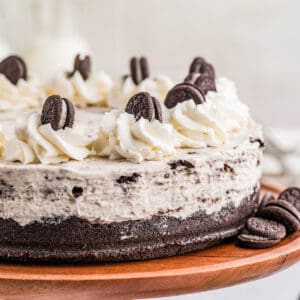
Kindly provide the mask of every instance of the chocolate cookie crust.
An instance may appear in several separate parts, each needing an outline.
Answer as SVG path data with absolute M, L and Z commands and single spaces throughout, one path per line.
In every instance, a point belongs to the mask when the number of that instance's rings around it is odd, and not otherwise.
M 118 223 L 94 224 L 76 217 L 71 217 L 67 219 L 48 219 L 22 226 L 10 219 L 0 219 L 0 257 L 7 260 L 26 261 L 34 261 L 51 263 L 64 262 L 96 262 L 119 261 L 142 260 L 182 254 L 212 246 L 221 242 L 226 238 L 236 235 L 244 225 L 248 217 L 252 215 L 258 204 L 257 199 L 259 189 L 257 185 L 249 196 L 244 199 L 238 207 L 230 205 L 211 215 L 199 211 L 185 219 L 178 219 L 173 217 L 155 216 L 147 220 L 127 221 Z

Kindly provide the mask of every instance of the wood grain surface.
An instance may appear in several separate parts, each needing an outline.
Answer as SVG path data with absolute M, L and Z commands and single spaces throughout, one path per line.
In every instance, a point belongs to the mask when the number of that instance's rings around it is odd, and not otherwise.
M 39 265 L 0 263 L 0 299 L 40 299 L 66 300 L 105 299 L 130 299 L 176 295 L 193 292 L 197 292 L 224 287 L 264 277 L 288 267 L 300 260 L 300 231 L 286 238 L 278 245 L 269 249 L 258 250 L 242 249 L 235 246 L 233 242 L 228 242 L 210 249 L 204 250 L 181 256 L 137 262 L 106 264 L 82 265 Z M 278 193 L 281 188 L 263 181 L 263 189 Z

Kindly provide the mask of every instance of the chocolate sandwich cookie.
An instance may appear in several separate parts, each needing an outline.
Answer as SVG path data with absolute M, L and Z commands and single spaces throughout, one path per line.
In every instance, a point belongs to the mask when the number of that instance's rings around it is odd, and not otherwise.
M 0 73 L 4 74 L 9 81 L 15 85 L 16 85 L 21 78 L 25 80 L 27 80 L 27 69 L 26 65 L 24 61 L 21 57 L 15 55 L 5 58 L 0 64 Z
M 73 104 L 69 100 L 58 95 L 52 95 L 47 98 L 44 104 L 42 109 L 41 120 L 42 124 L 46 124 L 50 123 L 53 130 L 63 129 L 67 127 L 72 128 L 74 123 L 75 116 L 75 112 Z
M 260 211 L 270 202 L 275 200 L 275 195 L 270 192 L 266 192 L 268 193 L 265 193 L 261 199 L 260 204 L 258 210 L 259 211 Z
M 133 81 L 136 85 L 138 85 L 140 81 L 139 76 L 139 72 L 138 67 L 139 69 L 138 60 L 136 57 L 132 57 L 130 61 L 130 71 L 131 77 Z
M 286 228 L 281 224 L 275 221 L 261 218 L 257 217 L 252 217 L 247 220 L 247 221 L 245 225 L 245 229 L 251 234 L 275 240 L 283 239 L 286 235 Z
M 290 203 L 295 207 L 296 207 L 299 212 L 300 212 L 300 188 L 294 187 L 290 187 L 285 190 L 279 195 L 278 199 L 283 200 L 284 200 Z
M 165 102 L 166 107 L 170 109 L 174 107 L 179 103 L 192 99 L 195 103 L 196 104 L 201 104 L 205 102 L 205 96 L 203 92 L 197 87 L 194 85 L 187 83 L 181 83 L 176 85 L 168 92 L 168 93 L 166 97 Z
M 237 243 L 240 247 L 254 249 L 258 249 L 269 248 L 279 243 L 280 241 L 280 239 L 273 239 L 266 237 L 255 235 L 245 232 L 240 234 L 237 237 Z
M 162 123 L 163 119 L 161 106 L 158 100 L 150 95 L 148 92 L 140 92 L 135 95 L 129 100 L 125 109 L 126 112 L 134 115 L 136 120 L 138 120 L 141 118 L 148 119 L 146 120 L 152 121 L 155 119 Z
M 189 69 L 189 73 L 199 73 L 208 77 L 209 77 L 214 80 L 215 78 L 215 72 L 213 66 L 205 61 L 205 59 L 201 57 L 196 57 L 192 62 Z
M 84 80 L 87 80 L 89 77 L 91 70 L 91 60 L 90 56 L 87 55 L 83 58 L 81 58 L 79 54 L 77 55 L 76 56 L 74 62 L 74 67 L 73 71 L 68 73 L 68 77 L 72 77 L 75 73 L 77 71 L 79 72 Z
M 300 228 L 300 221 L 291 213 L 287 210 L 279 206 L 269 205 L 268 205 L 260 211 L 258 215 L 261 217 L 277 221 L 278 222 L 283 224 L 286 228 L 288 233 L 292 233 L 298 231 Z
M 266 207 L 273 206 L 279 207 L 284 209 L 290 213 L 300 221 L 300 213 L 295 206 L 294 206 L 290 203 L 284 200 L 279 199 L 279 200 L 270 201 L 266 206 Z
M 155 112 L 154 118 L 160 122 L 162 123 L 163 121 L 163 115 L 161 105 L 159 101 L 155 97 L 151 97 L 153 103 L 154 109 L 154 114 Z
M 200 75 L 199 73 L 190 73 L 185 77 L 184 82 L 184 83 L 195 84 L 196 81 Z
M 189 69 L 189 73 L 202 73 L 203 71 L 203 67 L 205 63 L 206 65 L 206 62 L 204 58 L 200 57 L 195 57 L 192 62 Z
M 195 84 L 196 86 L 203 91 L 204 94 L 207 94 L 208 91 L 212 91 L 216 92 L 215 80 L 211 77 L 206 75 L 202 75 L 202 74 L 196 79 Z
M 147 58 L 143 56 L 139 59 L 136 57 L 132 57 L 130 60 L 130 74 L 132 79 L 135 84 L 136 85 L 137 85 L 141 82 L 147 78 L 149 78 L 150 74 L 148 60 Z
M 145 57 L 141 57 L 140 60 L 140 65 L 141 75 L 141 79 L 143 80 L 150 77 L 149 67 L 147 58 Z

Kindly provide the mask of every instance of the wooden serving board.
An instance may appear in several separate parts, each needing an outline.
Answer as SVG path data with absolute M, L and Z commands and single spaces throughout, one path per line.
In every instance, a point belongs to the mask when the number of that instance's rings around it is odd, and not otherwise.
M 300 261 L 300 231 L 286 238 L 278 245 L 270 249 L 258 250 L 242 249 L 235 246 L 233 242 L 228 242 L 210 249 L 204 250 L 181 256 L 138 262 L 85 265 L 39 265 L 0 263 L 0 299 L 40 299 L 66 300 L 105 299 L 126 299 L 155 297 L 196 292 L 224 287 L 264 277 L 284 269 Z M 276 193 L 280 192 L 280 187 L 263 181 L 263 189 Z

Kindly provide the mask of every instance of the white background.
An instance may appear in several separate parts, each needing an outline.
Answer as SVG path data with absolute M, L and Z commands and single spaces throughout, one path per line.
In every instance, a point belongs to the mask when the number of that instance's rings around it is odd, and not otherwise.
M 116 76 L 127 72 L 128 58 L 133 55 L 145 54 L 149 57 L 153 74 L 163 72 L 178 80 L 182 80 L 186 73 L 191 59 L 197 55 L 202 55 L 214 64 L 218 74 L 228 76 L 236 81 L 242 99 L 249 104 L 254 115 L 260 120 L 269 125 L 285 127 L 300 127 L 300 31 L 300 0 L 294 0 L 174 0 L 69 0 L 74 9 L 75 29 L 80 32 L 90 45 L 95 55 L 98 67 Z M 3 20 L 10 20 L 9 26 L 1 26 L 0 33 L 8 38 L 18 51 L 27 46 L 32 36 L 43 29 L 31 23 L 38 17 L 26 14 L 30 4 L 46 2 L 51 3 L 64 1 L 50 0 L 1 0 L 0 4 L 6 4 L 0 12 Z M 58 27 L 59 12 L 51 17 Z M 65 12 L 65 21 L 70 13 Z M 49 47 L 56 47 L 55 43 Z M 18 13 L 20 17 L 14 18 Z

